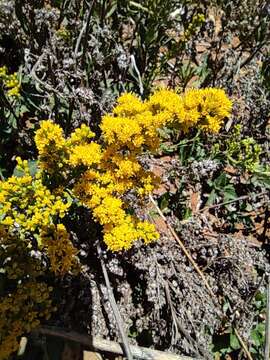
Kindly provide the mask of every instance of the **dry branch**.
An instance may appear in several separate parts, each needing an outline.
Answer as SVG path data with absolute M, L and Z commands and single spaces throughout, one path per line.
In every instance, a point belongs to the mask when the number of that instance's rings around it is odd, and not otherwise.
M 53 327 L 42 327 L 35 331 L 44 335 L 59 337 L 66 340 L 73 341 L 77 342 L 95 352 L 104 352 L 111 353 L 119 355 L 125 355 L 125 352 L 123 350 L 123 344 L 118 343 L 113 341 L 106 340 L 99 338 L 81 334 L 71 331 L 65 331 L 65 330 Z M 169 353 L 155 350 L 138 346 L 130 345 L 130 349 L 132 354 L 136 359 L 145 360 L 199 360 L 194 358 Z
M 107 289 L 108 298 L 112 308 L 120 333 L 123 342 L 124 352 L 127 357 L 128 360 L 133 360 L 132 352 L 131 352 L 129 343 L 128 338 L 126 334 L 124 329 L 124 325 L 118 308 L 116 302 L 110 283 L 109 278 L 105 264 L 102 256 L 102 252 L 100 247 L 98 244 L 97 250 L 98 248 L 98 253 L 100 258 L 101 266 L 103 274 Z

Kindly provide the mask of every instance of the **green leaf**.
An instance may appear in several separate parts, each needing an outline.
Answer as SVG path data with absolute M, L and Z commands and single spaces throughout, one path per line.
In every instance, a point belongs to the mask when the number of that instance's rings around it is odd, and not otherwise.
M 23 172 L 25 171 L 21 170 L 17 165 L 14 169 L 13 174 L 15 177 L 23 177 L 25 173 Z
M 222 191 L 224 188 L 228 183 L 228 178 L 226 174 L 224 173 L 222 173 L 218 176 L 219 177 L 215 179 L 214 184 L 215 188 Z
M 215 189 L 213 189 L 210 194 L 209 193 L 208 199 L 206 203 L 206 206 L 210 206 L 210 205 L 214 204 L 215 200 L 216 200 L 217 196 Z
M 192 215 L 192 210 L 190 208 L 186 208 L 184 213 L 183 218 L 185 220 L 189 219 Z
M 265 335 L 265 324 L 261 322 L 256 326 L 256 330 L 263 336 Z
M 117 9 L 117 3 L 116 3 L 112 5 L 111 9 L 107 12 L 105 16 L 106 18 L 110 18 Z
M 236 335 L 231 333 L 230 336 L 230 345 L 233 350 L 237 350 L 241 348 L 241 346 Z
M 234 186 L 231 184 L 230 184 L 225 187 L 224 188 L 224 199 L 225 203 L 227 201 L 233 200 L 237 198 L 237 196 Z
M 261 343 L 261 337 L 259 333 L 256 329 L 253 329 L 251 332 L 250 336 L 253 343 L 256 347 L 260 347 Z
M 161 210 L 163 210 L 168 207 L 169 203 L 169 195 L 168 193 L 164 193 L 166 194 L 162 195 L 159 201 L 159 206 Z
M 144 11 L 152 15 L 154 15 L 152 11 L 138 3 L 134 1 L 130 1 L 130 5 L 131 5 L 136 8 L 140 10 Z
M 35 176 L 35 175 L 37 172 L 38 171 L 37 160 L 28 160 L 28 163 L 30 174 L 32 177 Z

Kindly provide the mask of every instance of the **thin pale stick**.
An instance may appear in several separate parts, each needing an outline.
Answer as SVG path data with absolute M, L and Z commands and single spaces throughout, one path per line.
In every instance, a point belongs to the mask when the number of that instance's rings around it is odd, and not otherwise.
M 39 333 L 44 335 L 53 336 L 72 341 L 79 343 L 89 349 L 96 352 L 105 352 L 125 356 L 125 352 L 123 350 L 123 344 L 118 343 L 113 341 L 107 340 L 100 338 L 82 334 L 72 331 L 70 331 L 55 327 L 43 326 L 33 332 Z M 186 356 L 178 355 L 166 352 L 155 350 L 148 348 L 138 346 L 130 345 L 131 352 L 134 358 L 141 360 L 199 360 L 197 359 Z
M 102 252 L 99 244 L 97 247 L 102 269 L 103 274 L 105 282 L 107 288 L 108 298 L 114 314 L 120 333 L 125 351 L 125 355 L 127 356 L 128 360 L 133 360 L 133 357 L 131 352 L 129 343 L 128 338 L 125 332 L 121 315 L 117 306 L 113 292 L 113 291 L 110 284 L 109 278 L 105 264 L 105 263 L 102 256 Z

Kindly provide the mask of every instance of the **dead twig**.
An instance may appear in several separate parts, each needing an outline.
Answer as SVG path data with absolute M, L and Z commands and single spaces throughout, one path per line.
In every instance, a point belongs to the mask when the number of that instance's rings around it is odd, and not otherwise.
M 58 90 L 57 90 L 50 85 L 41 80 L 37 75 L 36 72 L 37 69 L 42 62 L 46 54 L 48 53 L 44 52 L 43 52 L 33 67 L 31 71 L 30 75 L 39 85 L 43 86 L 44 89 L 49 92 L 53 92 L 55 95 L 60 97 L 63 98 L 63 97 Z
M 258 194 L 253 194 L 241 196 L 235 199 L 231 200 L 218 204 L 208 206 L 203 208 L 198 211 L 199 213 L 208 210 L 220 207 L 226 205 L 236 202 L 248 199 L 252 197 L 257 197 L 265 195 L 269 192 L 265 191 L 264 191 Z
M 92 0 L 91 5 L 89 5 L 89 8 L 86 23 L 85 31 L 85 35 L 83 41 L 82 48 L 83 46 L 81 63 L 84 68 L 86 55 L 88 41 L 88 37 L 90 28 L 90 22 L 94 5 L 95 5 L 95 0 Z
M 45 335 L 58 337 L 67 340 L 76 342 L 96 352 L 105 352 L 125 356 L 125 351 L 123 351 L 123 344 L 112 341 L 107 340 L 100 338 L 82 334 L 76 333 L 78 332 L 69 331 L 55 327 L 44 326 L 39 328 L 34 332 Z M 199 360 L 194 358 L 193 358 L 155 350 L 138 346 L 130 345 L 131 352 L 134 358 L 142 360 Z
M 101 266 L 105 282 L 107 288 L 108 298 L 114 314 L 120 333 L 122 339 L 125 352 L 126 357 L 127 356 L 128 360 L 133 360 L 133 358 L 127 336 L 124 329 L 122 318 L 116 303 L 112 288 L 111 287 L 106 267 L 104 262 L 100 245 L 98 245 L 97 248 L 101 264 Z

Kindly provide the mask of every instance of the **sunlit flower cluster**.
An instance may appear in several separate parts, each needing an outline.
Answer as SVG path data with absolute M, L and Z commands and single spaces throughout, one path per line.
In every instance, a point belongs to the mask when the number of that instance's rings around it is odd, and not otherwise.
M 20 82 L 18 78 L 18 73 L 8 74 L 7 68 L 4 66 L 5 67 L 0 67 L 0 82 L 1 80 L 6 91 L 6 93 L 8 97 L 18 97 L 20 94 Z
M 236 165 L 246 171 L 253 172 L 260 169 L 260 157 L 262 153 L 262 148 L 260 144 L 256 142 L 256 140 L 252 137 L 246 137 L 242 138 L 241 133 L 242 128 L 240 124 L 239 124 L 234 127 L 229 139 L 225 141 L 225 154 L 231 164 Z
M 232 103 L 225 93 L 223 89 L 208 88 L 204 89 L 193 89 L 189 90 L 184 94 L 183 98 L 184 112 L 184 116 L 182 120 L 183 128 L 186 132 L 190 128 L 195 126 L 207 132 L 217 133 L 220 129 L 223 123 L 225 118 L 229 117 L 232 109 Z
M 193 128 L 199 128 L 206 132 L 210 132 L 215 133 L 219 131 L 225 119 L 230 116 L 232 105 L 231 101 L 222 89 L 207 88 L 205 89 L 191 89 L 186 91 L 183 95 L 179 95 L 170 90 L 162 89 L 153 94 L 147 102 L 146 102 L 150 108 L 151 112 L 155 114 L 160 122 L 165 121 L 166 126 L 171 125 L 185 132 Z
M 65 158 L 65 140 L 63 134 L 62 128 L 58 125 L 48 121 L 44 121 L 42 126 L 35 136 L 35 140 L 36 144 L 39 154 L 39 165 L 42 169 L 46 169 L 47 173 L 55 172 L 55 170 L 61 171 L 64 165 L 63 162 Z
M 61 162 L 63 166 L 61 173 L 66 175 L 63 181 L 67 181 L 67 185 L 75 197 L 92 211 L 93 218 L 104 227 L 104 240 L 110 250 L 117 251 L 130 248 L 136 240 L 141 239 L 147 243 L 155 240 L 159 237 L 153 225 L 146 222 L 142 222 L 127 212 L 127 205 L 122 197 L 131 190 L 136 192 L 140 195 L 147 195 L 153 190 L 157 180 L 151 172 L 144 170 L 138 159 L 145 149 L 155 149 L 159 146 L 158 132 L 159 124 L 155 123 L 155 117 L 135 95 L 125 93 L 119 100 L 112 114 L 104 116 L 101 123 L 102 135 L 102 145 L 96 143 L 93 139 L 95 135 L 89 128 L 84 125 L 73 132 L 69 138 L 65 139 L 58 125 L 54 124 L 50 121 L 42 121 L 41 128 L 37 131 L 35 139 L 40 156 L 39 160 L 45 175 L 58 171 L 58 165 L 52 168 L 51 157 L 58 153 L 59 158 L 55 157 L 55 163 Z
M 67 211 L 70 205 L 69 203 L 59 196 L 55 196 L 51 192 L 42 182 L 40 174 L 37 174 L 33 179 L 30 173 L 26 161 L 23 162 L 19 157 L 18 160 L 18 164 L 22 171 L 22 177 L 12 176 L 5 181 L 0 181 L 0 212 L 1 224 L 9 226 L 11 230 L 15 228 L 22 234 L 29 232 L 39 233 L 40 229 L 53 223 L 53 219 L 57 217 L 62 218 Z
M 101 122 L 101 145 L 94 141 L 95 135 L 85 124 L 74 131 L 68 139 L 64 138 L 61 128 L 57 125 L 49 121 L 43 121 L 40 128 L 37 132 L 35 139 L 39 153 L 39 161 L 44 171 L 50 175 L 58 171 L 61 163 L 63 177 L 75 197 L 92 211 L 93 218 L 103 226 L 104 232 L 104 240 L 110 250 L 117 251 L 124 249 L 129 249 L 136 240 L 142 239 L 146 242 L 157 239 L 158 235 L 151 224 L 141 222 L 127 212 L 128 204 L 125 203 L 123 196 L 130 191 L 140 196 L 144 196 L 152 192 L 158 181 L 151 171 L 145 170 L 138 159 L 146 151 L 157 151 L 160 141 L 159 129 L 165 126 L 173 127 L 186 133 L 190 128 L 196 127 L 209 132 L 217 132 L 225 119 L 231 112 L 231 102 L 222 89 L 200 89 L 191 89 L 181 96 L 172 90 L 164 89 L 157 90 L 148 100 L 143 101 L 133 94 L 126 93 L 121 96 L 111 114 L 104 115 Z M 148 227 L 147 236 L 142 236 L 142 231 L 138 229 Z
M 62 224 L 53 225 L 66 214 L 70 205 L 63 194 L 61 198 L 52 194 L 50 190 L 42 183 L 42 177 L 40 172 L 33 176 L 30 175 L 27 161 L 22 161 L 19 157 L 16 172 L 19 176 L 11 176 L 8 180 L 0 182 L 0 267 L 3 271 L 2 275 L 7 281 L 2 282 L 0 300 L 1 315 L 0 320 L 0 359 L 7 359 L 9 355 L 17 349 L 20 336 L 36 327 L 41 319 L 48 319 L 53 309 L 49 298 L 51 289 L 41 280 L 49 269 L 59 277 L 73 270 L 76 263 L 76 251 L 65 228 Z M 56 231 L 51 231 L 52 227 Z

